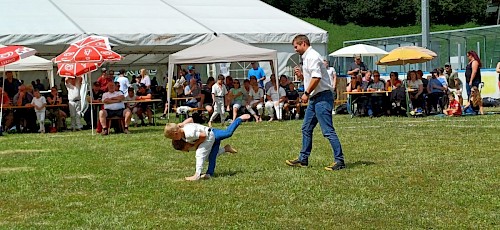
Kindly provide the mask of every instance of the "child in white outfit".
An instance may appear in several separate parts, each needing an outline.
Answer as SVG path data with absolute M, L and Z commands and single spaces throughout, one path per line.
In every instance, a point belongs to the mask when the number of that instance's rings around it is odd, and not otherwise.
M 39 89 L 34 89 L 34 98 L 33 98 L 31 103 L 34 107 L 39 125 L 40 128 L 39 128 L 38 132 L 43 133 L 45 133 L 45 125 L 44 127 L 45 121 L 46 105 L 47 103 L 45 97 L 40 95 Z
M 220 114 L 222 124 L 225 120 L 225 110 L 224 104 L 225 98 L 224 98 L 227 93 L 227 89 L 223 83 L 225 78 L 221 73 L 218 77 L 218 79 L 217 83 L 212 86 L 212 94 L 214 106 L 213 113 L 208 123 L 209 127 L 212 127 L 212 121 L 216 118 L 218 114 Z
M 282 111 L 286 97 L 286 93 L 284 89 L 276 84 L 275 78 L 271 78 L 272 87 L 267 91 L 267 101 L 265 104 L 266 111 L 270 117 L 269 121 L 272 121 L 274 118 L 274 111 L 276 111 L 276 116 L 278 120 L 282 120 Z
M 82 129 L 81 120 L 81 103 L 80 90 L 82 79 L 81 77 L 74 78 L 66 77 L 65 84 L 68 91 L 69 108 L 71 119 L 71 127 L 73 131 L 78 130 L 78 131 Z

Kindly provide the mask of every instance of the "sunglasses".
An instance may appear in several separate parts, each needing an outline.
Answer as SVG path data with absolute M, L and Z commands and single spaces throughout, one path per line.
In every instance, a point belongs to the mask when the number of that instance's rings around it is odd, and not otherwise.
M 375 77 L 380 77 L 380 75 L 372 75 Z

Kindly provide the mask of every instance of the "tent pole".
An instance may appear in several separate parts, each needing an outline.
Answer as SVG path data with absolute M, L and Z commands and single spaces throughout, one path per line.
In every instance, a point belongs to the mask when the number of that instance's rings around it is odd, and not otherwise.
M 94 117 L 93 110 L 93 96 L 92 87 L 90 87 L 91 79 L 91 74 L 90 77 L 88 73 L 86 74 L 87 78 L 89 91 L 90 99 L 90 103 L 91 120 L 91 125 L 92 135 L 96 135 L 94 134 L 94 130 L 93 117 Z

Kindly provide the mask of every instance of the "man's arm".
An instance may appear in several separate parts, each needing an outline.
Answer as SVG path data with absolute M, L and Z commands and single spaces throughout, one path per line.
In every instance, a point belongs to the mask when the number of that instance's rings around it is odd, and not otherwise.
M 180 128 L 185 127 L 183 126 L 189 123 L 193 123 L 194 122 L 192 118 L 189 118 L 183 121 L 183 122 L 178 124 L 178 125 Z
M 137 99 L 140 100 L 147 100 L 152 98 L 152 95 L 148 93 L 146 96 L 138 96 Z

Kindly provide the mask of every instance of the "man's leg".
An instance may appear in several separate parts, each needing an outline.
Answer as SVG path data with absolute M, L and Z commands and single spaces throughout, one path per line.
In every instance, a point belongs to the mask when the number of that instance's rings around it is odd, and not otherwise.
M 311 152 L 312 146 L 313 131 L 318 122 L 318 120 L 315 113 L 316 113 L 315 108 L 315 103 L 310 101 L 306 109 L 303 122 L 302 129 L 302 148 L 300 151 L 299 157 L 299 161 L 306 163 L 308 162 L 308 156 L 309 158 Z
M 331 95 L 325 95 L 326 96 L 321 96 L 315 107 L 316 116 L 322 130 L 323 136 L 327 138 L 329 141 L 333 150 L 333 154 L 335 162 L 340 165 L 344 165 L 344 156 L 342 151 L 341 144 L 333 126 L 333 123 L 331 113 L 333 106 Z
M 101 125 L 103 129 L 107 129 L 108 128 L 106 122 L 107 115 L 107 111 L 105 109 L 101 109 L 103 110 L 100 110 L 99 114 L 99 118 Z
M 78 102 L 69 101 L 69 107 L 71 123 L 71 129 L 75 129 L 76 127 L 76 112 L 77 114 L 76 107 L 76 103 Z
M 128 129 L 128 127 L 130 123 L 132 115 L 131 111 L 128 108 L 123 111 L 123 116 L 125 119 L 125 123 L 124 125 L 125 129 Z
M 83 126 L 81 124 L 81 102 L 79 101 L 74 103 L 77 105 L 75 105 L 76 113 L 75 117 L 76 121 L 76 127 L 77 129 L 81 129 Z

